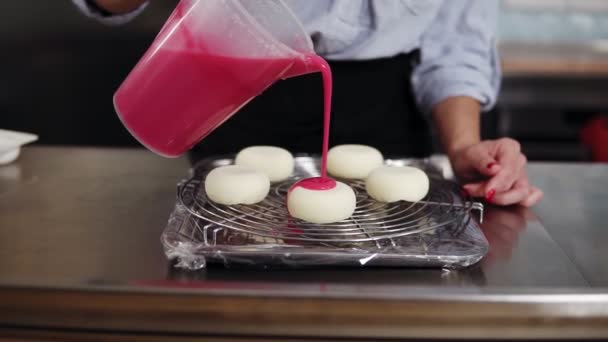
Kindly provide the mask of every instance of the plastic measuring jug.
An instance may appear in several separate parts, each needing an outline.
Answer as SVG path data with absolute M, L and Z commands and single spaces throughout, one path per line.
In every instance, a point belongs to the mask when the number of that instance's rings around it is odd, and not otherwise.
M 176 157 L 185 152 L 233 115 L 245 104 L 279 79 L 320 71 L 315 59 L 312 42 L 293 13 L 281 0 L 181 0 L 147 51 L 127 77 L 114 95 L 114 106 L 122 122 L 136 139 L 149 149 L 163 156 Z

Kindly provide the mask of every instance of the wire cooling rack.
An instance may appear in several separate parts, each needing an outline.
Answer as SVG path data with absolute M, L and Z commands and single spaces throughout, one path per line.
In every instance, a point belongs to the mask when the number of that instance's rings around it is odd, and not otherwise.
M 352 186 L 358 202 L 355 212 L 349 219 L 331 224 L 313 224 L 290 217 L 286 207 L 286 195 L 289 188 L 300 179 L 317 175 L 319 160 L 308 157 L 297 157 L 294 176 L 284 182 L 273 184 L 267 198 L 258 204 L 225 206 L 213 202 L 206 197 L 203 184 L 206 173 L 215 167 L 230 164 L 232 159 L 211 159 L 198 164 L 191 178 L 178 185 L 176 208 L 163 235 L 164 252 L 171 258 L 179 258 L 178 265 L 190 268 L 204 267 L 207 262 L 236 263 L 267 266 L 277 264 L 293 266 L 344 265 L 372 264 L 386 266 L 435 266 L 448 267 L 467 266 L 479 260 L 487 251 L 487 243 L 470 212 L 477 211 L 481 221 L 483 217 L 483 205 L 461 196 L 456 184 L 443 178 L 441 170 L 427 160 L 391 160 L 386 163 L 397 165 L 412 165 L 424 169 L 430 177 L 430 190 L 425 199 L 418 202 L 380 203 L 367 196 L 364 181 L 340 180 Z

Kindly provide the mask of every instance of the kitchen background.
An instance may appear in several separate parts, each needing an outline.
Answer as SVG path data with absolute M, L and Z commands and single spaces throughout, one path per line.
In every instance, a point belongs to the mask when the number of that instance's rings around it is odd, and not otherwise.
M 37 133 L 42 144 L 74 144 L 116 146 L 132 146 L 137 144 L 122 127 L 114 112 L 111 100 L 112 94 L 145 50 L 177 1 L 157 0 L 139 17 L 127 25 L 115 27 L 104 26 L 80 14 L 70 1 L 11 0 L 0 3 L 0 47 L 0 127 Z M 488 137 L 509 135 L 520 140 L 527 155 L 533 160 L 598 160 L 608 150 L 608 125 L 595 119 L 608 114 L 608 0 L 503 0 L 499 29 L 505 77 L 499 103 L 496 109 L 484 117 L 484 135 Z

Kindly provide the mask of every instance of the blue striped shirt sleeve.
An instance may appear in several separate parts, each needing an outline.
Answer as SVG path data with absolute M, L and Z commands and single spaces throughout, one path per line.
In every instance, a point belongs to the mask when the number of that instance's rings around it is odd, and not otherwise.
M 479 101 L 484 111 L 491 109 L 495 103 L 500 85 L 501 73 L 499 60 L 496 45 L 496 30 L 499 4 L 497 0 L 451 0 L 444 2 L 433 22 L 421 37 L 421 62 L 414 70 L 412 80 L 414 91 L 419 108 L 425 113 L 429 113 L 440 102 L 450 97 L 457 96 L 469 96 Z

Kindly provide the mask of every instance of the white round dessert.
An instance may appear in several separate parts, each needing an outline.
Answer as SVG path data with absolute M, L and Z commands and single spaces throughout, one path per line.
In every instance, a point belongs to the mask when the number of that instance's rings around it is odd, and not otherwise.
M 403 166 L 399 167 L 391 166 L 383 166 L 372 171 L 366 179 L 366 189 L 368 194 L 377 201 L 386 202 L 406 201 L 411 202 L 416 202 L 422 200 L 427 194 L 429 190 L 429 179 L 425 172 L 415 167 Z
M 204 184 L 207 197 L 214 202 L 225 205 L 246 204 L 252 204 L 260 202 L 269 194 L 270 182 L 267 175 L 254 169 L 235 165 L 231 165 L 217 168 L 208 173 Z
M 383 165 L 384 159 L 380 151 L 370 146 L 354 144 L 347 144 L 345 145 L 339 145 L 331 148 L 328 153 L 327 166 L 328 172 L 333 176 L 346 179 L 365 179 L 371 171 Z
M 356 206 L 356 197 L 354 191 L 347 185 L 337 181 L 335 187 L 330 189 L 318 190 L 310 189 L 300 186 L 296 186 L 292 188 L 288 195 L 287 202 L 288 210 L 291 216 L 306 221 L 317 224 L 327 224 L 341 221 L 351 217 L 355 210 Z
M 237 165 L 249 167 L 255 169 L 268 175 L 271 182 L 279 182 L 288 178 L 294 172 L 294 157 L 290 152 L 283 148 L 272 146 L 251 146 L 240 151 L 236 156 L 235 163 Z

